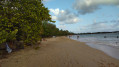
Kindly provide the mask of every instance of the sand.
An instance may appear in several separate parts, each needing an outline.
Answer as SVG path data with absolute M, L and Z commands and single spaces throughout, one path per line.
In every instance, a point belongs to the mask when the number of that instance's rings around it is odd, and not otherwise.
M 32 48 L 27 48 L 23 50 L 10 54 L 10 56 L 6 59 L 4 59 L 0 61 L 1 65 L 1 67 L 119 67 L 119 60 L 113 58 L 107 55 L 103 52 L 85 45 L 85 43 L 80 42 L 73 40 L 69 39 L 66 37 L 57 37 L 55 38 L 50 38 L 46 40 L 48 41 L 43 41 L 40 46 L 40 49 L 36 50 Z

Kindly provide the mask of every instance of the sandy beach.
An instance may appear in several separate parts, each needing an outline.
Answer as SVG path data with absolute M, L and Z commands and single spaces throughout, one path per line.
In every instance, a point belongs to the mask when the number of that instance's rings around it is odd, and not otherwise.
M 119 60 L 113 58 L 109 56 L 103 52 L 85 45 L 85 43 L 76 41 L 74 40 L 69 39 L 66 37 L 58 37 L 54 38 L 50 38 L 46 39 L 48 41 L 43 41 L 41 44 L 39 49 L 37 50 L 36 50 L 32 48 L 27 48 L 23 50 L 17 51 L 19 52 L 15 52 L 11 54 L 10 54 L 8 58 L 0 60 L 0 63 L 1 67 L 119 67 Z

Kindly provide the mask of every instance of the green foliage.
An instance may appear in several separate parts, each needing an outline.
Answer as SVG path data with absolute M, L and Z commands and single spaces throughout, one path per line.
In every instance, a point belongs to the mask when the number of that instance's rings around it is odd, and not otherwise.
M 43 23 L 43 32 L 42 37 L 47 37 L 56 36 L 60 36 L 74 34 L 72 33 L 67 30 L 59 30 L 58 27 L 57 29 L 55 25 L 46 21 L 44 22 Z
M 2 30 L 0 33 L 0 44 L 6 42 L 6 41 L 8 34 L 5 30 Z
M 16 39 L 16 40 L 20 41 L 21 40 L 25 42 L 23 43 L 34 43 L 41 39 L 41 34 L 43 33 L 42 28 L 43 30 L 42 26 L 42 22 L 45 21 L 50 21 L 55 22 L 53 21 L 52 21 L 50 16 L 48 8 L 46 8 L 43 4 L 41 0 L 3 0 L 1 1 L 0 2 L 0 20 L 1 18 L 0 23 L 0 36 L 2 36 L 1 39 L 0 37 L 1 41 L 0 43 L 7 42 L 11 41 Z
M 16 39 L 16 34 L 18 31 L 18 29 L 17 29 L 13 31 L 12 30 L 9 34 L 8 32 L 7 41 L 8 42 L 9 42 Z
M 4 30 L 3 29 L 0 33 L 0 43 L 9 42 L 13 40 L 15 40 L 16 36 L 16 34 L 18 30 L 17 29 L 13 31 L 12 31 L 9 33 Z
M 66 31 L 60 30 L 53 24 L 51 24 L 56 22 L 51 20 L 51 15 L 49 13 L 48 7 L 47 9 L 42 2 L 42 0 L 0 0 L 0 44 L 6 42 L 14 41 L 16 40 L 18 41 L 22 41 L 26 44 L 34 44 L 38 41 L 41 40 L 41 36 L 46 37 L 53 36 L 66 35 L 71 34 L 70 32 Z M 50 23 L 51 22 L 53 23 Z

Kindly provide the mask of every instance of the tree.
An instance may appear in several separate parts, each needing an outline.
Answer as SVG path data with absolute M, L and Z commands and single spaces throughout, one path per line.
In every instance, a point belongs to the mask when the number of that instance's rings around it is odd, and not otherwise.
M 16 17 L 15 18 L 16 9 L 13 8 L 13 4 L 15 4 L 10 2 L 10 1 L 1 0 L 3 1 L 0 1 L 0 20 L 1 18 L 0 23 L 0 34 L 1 32 L 0 36 L 1 38 L 0 39 L 0 43 L 7 42 L 9 42 L 15 39 L 16 35 L 16 34 L 18 30 L 16 26 L 13 25 L 18 23 L 15 21 Z
M 56 22 L 51 20 L 51 15 L 49 13 L 48 7 L 47 9 L 42 2 L 42 0 L 1 0 L 0 3 L 0 44 L 2 43 L 9 42 L 17 40 L 18 41 L 22 41 L 26 44 L 34 44 L 39 40 L 41 40 L 41 36 L 45 37 L 52 36 L 67 35 L 72 33 L 67 31 L 61 30 L 59 30 L 55 25 L 50 22 L 54 22 L 52 23 Z
M 31 1 L 27 0 L 21 0 L 20 2 L 22 6 L 23 7 L 18 8 L 22 10 L 22 14 L 23 14 L 21 19 L 25 21 L 26 22 L 22 22 L 22 28 L 21 26 L 23 34 L 20 36 L 22 36 L 22 40 L 24 40 L 24 42 L 29 43 L 36 43 L 40 38 L 41 40 L 41 36 L 43 32 L 42 28 L 43 29 L 42 27 L 43 21 L 52 21 L 50 16 L 48 8 L 45 8 L 45 7 L 42 2 L 41 0 L 29 0 Z
M 26 43 L 34 43 L 38 41 L 40 38 L 41 40 L 41 36 L 43 33 L 43 29 L 42 27 L 43 21 L 48 21 L 53 22 L 55 21 L 52 21 L 50 16 L 48 8 L 46 8 L 43 4 L 41 0 L 4 0 L 0 1 L 0 28 L 1 33 L 0 36 L 2 36 L 1 38 L 0 39 L 1 39 L 1 43 L 6 42 L 9 40 L 10 40 L 10 41 L 15 39 L 19 41 L 21 41 L 21 40 L 25 42 Z M 8 39 L 8 37 L 9 35 L 13 35 L 15 37 L 10 36 L 9 38 L 10 38 L 12 39 Z M 14 35 L 13 33 L 14 31 Z M 1 35 L 5 35 L 3 36 Z

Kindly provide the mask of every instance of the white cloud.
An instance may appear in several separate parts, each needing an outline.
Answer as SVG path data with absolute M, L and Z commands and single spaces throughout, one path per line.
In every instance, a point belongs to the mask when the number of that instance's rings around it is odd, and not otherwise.
M 55 15 L 59 15 L 60 13 L 64 13 L 64 10 L 61 10 L 58 8 L 54 9 L 49 9 L 50 11 L 51 12 Z
M 116 6 L 119 8 L 119 5 Z
M 76 23 L 80 21 L 79 17 L 75 14 L 70 12 L 71 11 L 65 10 L 61 10 L 58 8 L 56 9 L 50 9 L 50 13 L 51 12 L 55 15 L 51 17 L 53 18 L 52 19 L 60 21 L 60 24 L 72 24 Z
M 118 6 L 119 4 L 119 0 L 76 0 L 74 4 L 73 3 L 73 8 L 79 12 L 80 14 L 84 14 L 91 13 L 97 10 L 97 9 L 101 9 L 100 8 L 99 6 L 104 5 L 114 5 Z
M 55 15 L 59 15 L 60 11 L 58 7 L 57 9 L 49 9 L 50 11 L 51 12 L 55 14 Z
M 65 30 L 66 26 L 64 25 L 59 25 L 58 28 L 61 29 Z
M 63 13 L 62 11 L 58 17 L 58 19 L 61 23 L 68 24 L 73 24 L 79 22 L 80 18 L 79 20 L 78 16 L 73 13 L 72 13 L 68 11 L 64 11 Z
M 48 2 L 52 0 L 50 0 L 43 0 L 43 2 Z
M 117 18 L 117 23 L 119 23 L 119 18 Z
M 55 16 L 51 16 L 52 20 L 57 20 L 57 17 Z
M 115 31 L 119 30 L 119 23 L 111 23 L 111 24 L 103 22 L 95 22 L 97 23 L 90 24 L 85 26 L 79 27 L 79 31 L 80 33 L 93 32 L 108 32 Z

